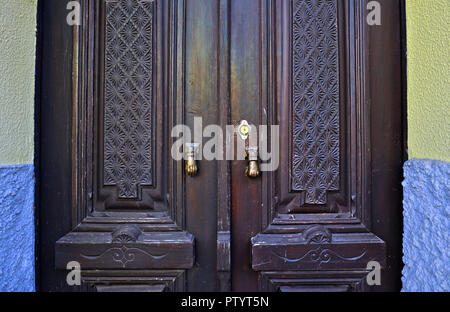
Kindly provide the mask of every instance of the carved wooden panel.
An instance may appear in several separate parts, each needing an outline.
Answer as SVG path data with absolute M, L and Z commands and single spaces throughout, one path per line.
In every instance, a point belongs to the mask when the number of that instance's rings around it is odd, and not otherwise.
M 152 152 L 153 99 L 152 95 L 153 69 L 153 1 L 126 0 L 126 1 L 106 1 L 105 56 L 104 150 L 104 185 L 117 186 L 118 198 L 125 199 L 140 199 L 140 186 L 151 186 L 153 165 Z
M 355 271 L 327 271 L 323 272 L 311 271 L 275 271 L 261 272 L 259 278 L 260 290 L 267 292 L 353 292 L 367 291 L 368 287 L 365 279 L 368 272 L 361 270 Z
M 264 64 L 262 94 L 268 94 L 267 98 L 263 98 L 261 124 L 279 125 L 279 144 L 280 156 L 278 170 L 262 175 L 261 201 L 263 206 L 262 233 L 300 233 L 313 224 L 322 224 L 331 232 L 369 231 L 371 202 L 367 199 L 370 195 L 370 112 L 364 93 L 364 72 L 366 42 L 363 33 L 366 22 L 358 13 L 366 9 L 358 2 L 351 1 L 297 0 L 274 0 L 272 6 L 263 7 L 261 14 L 268 25 L 262 28 L 262 55 L 268 55 Z
M 87 157 L 93 157 L 92 196 L 92 211 L 100 216 L 107 210 L 167 212 L 156 217 L 163 222 L 160 218 L 173 218 L 174 208 L 179 197 L 173 191 L 182 181 L 175 183 L 178 166 L 170 156 L 171 140 L 168 136 L 174 123 L 180 123 L 182 103 L 168 96 L 171 81 L 176 80 L 181 69 L 170 77 L 164 74 L 166 70 L 164 60 L 168 58 L 177 58 L 184 48 L 175 41 L 180 37 L 175 34 L 183 29 L 182 11 L 170 13 L 170 3 L 164 1 L 142 0 L 104 0 L 95 3 L 98 19 L 94 20 L 98 27 L 94 37 L 96 45 L 93 58 L 95 75 L 93 92 L 94 96 L 93 109 L 93 119 L 87 130 Z M 178 25 L 169 29 L 165 21 Z M 93 148 L 91 155 L 89 150 L 91 136 Z M 154 214 L 140 217 L 154 217 Z M 88 175 L 90 171 L 88 159 Z
M 262 123 L 280 126 L 279 146 L 280 154 L 278 170 L 262 176 L 264 207 L 268 207 L 263 226 L 267 232 L 299 232 L 312 224 L 325 222 L 332 228 L 347 224 L 359 224 L 363 214 L 362 195 L 368 192 L 362 188 L 369 186 L 364 181 L 367 173 L 364 163 L 366 159 L 361 142 L 365 138 L 367 127 L 362 120 L 366 118 L 357 86 L 362 82 L 355 73 L 361 59 L 357 56 L 363 48 L 355 40 L 355 29 L 351 25 L 351 17 L 356 9 L 345 1 L 305 0 L 292 0 L 288 1 L 274 0 L 273 6 L 262 12 L 269 24 L 263 31 L 267 46 L 274 46 L 273 50 L 266 51 L 263 44 L 262 53 L 268 53 L 266 85 L 262 84 L 270 95 L 262 104 L 267 116 L 262 116 Z
M 141 231 L 159 232 L 182 231 L 184 227 L 184 180 L 179 178 L 183 171 L 183 164 L 170 158 L 170 150 L 174 140 L 169 135 L 173 125 L 183 123 L 183 100 L 171 95 L 179 93 L 183 83 L 182 75 L 184 70 L 182 62 L 169 65 L 163 60 L 180 58 L 184 53 L 184 1 L 114 0 L 83 0 L 83 25 L 74 41 L 74 46 L 78 52 L 76 72 L 74 105 L 73 149 L 73 222 L 72 227 L 79 231 L 109 233 L 117 230 L 118 225 L 137 225 Z M 171 9 L 175 4 L 180 8 L 176 11 Z M 174 81 L 178 81 L 180 87 L 176 89 Z
M 292 122 L 292 134 L 291 186 L 293 191 L 306 191 L 305 204 L 327 204 L 327 191 L 339 191 L 339 84 L 337 10 L 336 0 L 294 0 L 292 11 L 292 108 L 293 115 Z
M 346 269 L 350 270 L 365 269 L 368 262 L 373 260 L 378 261 L 384 268 L 385 262 L 386 247 L 384 242 L 376 236 L 370 233 L 352 234 L 332 234 L 327 239 L 317 243 L 308 239 L 307 235 L 301 234 L 259 234 L 252 238 L 252 267 L 255 271 L 284 270 L 340 270 Z
M 55 250 L 56 254 L 56 260 L 55 264 L 57 268 L 65 268 L 68 262 L 73 261 L 78 261 L 83 269 L 187 269 L 192 267 L 194 262 L 194 239 L 192 235 L 186 232 L 164 232 L 140 233 L 138 238 L 129 240 L 118 240 L 113 237 L 116 235 L 105 232 L 98 232 L 94 234 L 91 232 L 72 232 L 60 239 L 56 244 Z M 94 235 L 95 240 L 91 240 Z
M 185 278 L 185 274 L 183 270 L 133 270 L 129 271 L 123 270 L 84 270 L 82 273 L 82 284 L 86 288 L 82 291 L 91 292 L 177 292 L 184 291 Z

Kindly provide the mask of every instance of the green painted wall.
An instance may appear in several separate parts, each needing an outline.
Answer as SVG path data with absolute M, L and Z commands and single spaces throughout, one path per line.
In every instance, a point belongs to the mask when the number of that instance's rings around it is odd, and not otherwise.
M 450 71 L 450 0 L 406 0 L 407 36 L 408 70 L 408 150 L 410 158 L 426 158 L 450 161 Z
M 0 165 L 21 164 L 29 164 L 33 163 L 34 143 L 34 88 L 35 66 L 36 20 L 36 10 L 37 0 L 5 0 L 1 2 L 0 19 Z

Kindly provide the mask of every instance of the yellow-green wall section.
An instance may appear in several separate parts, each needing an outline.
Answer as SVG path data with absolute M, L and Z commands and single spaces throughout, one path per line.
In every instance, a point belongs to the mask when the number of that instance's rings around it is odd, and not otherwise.
M 0 12 L 0 165 L 23 164 L 29 164 L 33 163 L 34 145 L 34 90 L 36 31 L 36 10 L 37 0 L 3 0 Z
M 408 82 L 408 150 L 410 158 L 426 158 L 450 161 L 450 116 L 449 112 L 450 92 L 450 0 L 406 0 L 407 44 Z

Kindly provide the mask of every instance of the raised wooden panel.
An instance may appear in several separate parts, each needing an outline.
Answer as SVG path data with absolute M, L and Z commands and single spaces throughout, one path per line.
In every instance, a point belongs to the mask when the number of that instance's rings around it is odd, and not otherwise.
M 185 282 L 185 274 L 183 270 L 167 270 L 163 271 L 159 270 L 105 270 L 101 271 L 95 270 L 87 270 L 82 272 L 82 282 L 85 287 L 85 291 L 94 292 L 166 292 L 183 291 Z
M 100 233 L 83 232 L 79 233 L 70 233 L 59 240 L 56 244 L 56 267 L 64 269 L 69 261 L 76 261 L 80 263 L 83 270 L 88 269 L 187 269 L 192 267 L 194 263 L 194 240 L 193 236 L 185 232 L 169 232 L 141 233 L 137 238 L 130 240 L 116 240 L 111 233 Z
M 328 292 L 326 293 L 335 292 L 349 292 L 351 286 L 349 285 L 332 285 L 334 286 L 327 285 L 323 285 L 317 284 L 319 285 L 289 286 L 280 286 L 279 288 L 279 292 L 303 292 L 301 293 L 308 292 Z
M 183 1 L 127 0 L 107 0 L 97 1 L 83 0 L 84 24 L 75 43 L 78 51 L 77 69 L 78 75 L 78 92 L 74 102 L 74 110 L 79 118 L 74 117 L 74 133 L 73 140 L 74 192 L 73 201 L 76 226 L 84 230 L 114 230 L 117 223 L 138 223 L 143 230 L 182 230 L 184 219 L 184 179 L 180 179 L 183 171 L 183 164 L 172 159 L 171 149 L 174 139 L 169 136 L 174 125 L 184 123 L 184 98 L 177 95 L 183 92 L 184 62 L 169 63 L 165 60 L 178 60 L 183 58 L 185 47 L 185 6 Z
M 263 64 L 263 94 L 268 94 L 262 103 L 263 114 L 260 123 L 280 126 L 279 146 L 280 154 L 278 170 L 264 174 L 262 178 L 262 200 L 265 211 L 263 218 L 263 233 L 300 232 L 312 224 L 323 224 L 333 231 L 350 232 L 355 230 L 364 231 L 368 229 L 370 203 L 367 199 L 370 192 L 370 155 L 367 148 L 369 141 L 368 109 L 363 97 L 363 75 L 364 53 L 367 43 L 364 39 L 364 19 L 359 14 L 362 7 L 358 1 L 292 0 L 288 1 L 272 0 L 261 12 L 262 18 L 268 21 L 268 26 L 262 28 L 263 47 L 261 53 L 267 57 Z
M 156 284 L 157 285 L 130 285 L 125 284 L 121 285 L 109 285 L 111 286 L 99 285 L 95 286 L 96 291 L 99 292 L 117 292 L 121 293 L 126 292 L 137 292 L 141 293 L 150 292 L 164 292 L 166 288 L 165 284 L 160 285 Z
M 259 276 L 259 285 L 261 291 L 280 292 L 350 292 L 367 291 L 369 287 L 365 281 L 368 272 L 362 270 L 352 271 L 344 271 L 325 271 L 321 272 L 309 271 L 299 271 L 295 272 L 279 271 L 269 271 L 261 272 Z
M 340 134 L 339 123 L 340 102 L 339 93 L 339 67 L 337 11 L 337 0 L 323 0 L 315 1 L 295 0 L 292 5 L 292 129 L 290 134 L 292 142 L 291 177 L 292 191 L 305 191 L 304 204 L 327 204 L 327 191 L 339 191 Z
M 154 165 L 152 157 L 153 153 L 153 81 L 154 77 L 153 64 L 153 41 L 154 1 L 107 1 L 105 11 L 105 62 L 104 134 L 104 185 L 117 187 L 117 198 L 122 199 L 141 199 L 141 186 L 152 186 Z
M 252 268 L 257 271 L 280 270 L 313 270 L 317 271 L 326 270 L 342 270 L 357 269 L 364 270 L 370 261 L 378 261 L 383 267 L 385 264 L 386 250 L 385 243 L 373 234 L 367 233 L 356 234 L 332 234 L 329 239 L 323 240 L 319 243 L 314 243 L 310 241 L 302 235 L 298 234 L 260 234 L 252 238 Z
M 169 13 L 168 3 L 148 0 L 101 0 L 96 7 L 98 16 L 97 31 L 95 35 L 97 46 L 94 68 L 97 78 L 98 90 L 94 87 L 93 91 L 96 95 L 93 110 L 94 116 L 92 126 L 95 135 L 93 155 L 94 160 L 93 193 L 94 211 L 101 211 L 113 209 L 160 211 L 169 209 L 166 197 L 169 186 L 162 178 L 163 173 L 170 176 L 170 162 L 165 158 L 169 151 L 164 128 L 169 126 L 168 110 L 163 107 L 163 88 L 166 84 L 161 73 L 164 56 L 164 45 L 169 44 L 169 29 L 162 22 L 162 18 Z M 156 160 L 160 163 L 157 171 Z
M 350 211 L 352 207 L 350 186 L 352 177 L 350 172 L 351 160 L 349 146 L 351 134 L 349 113 L 351 105 L 346 95 L 351 82 L 347 74 L 351 67 L 346 58 L 348 54 L 346 43 L 349 37 L 347 3 L 343 1 L 327 1 L 291 0 L 284 3 L 279 4 L 274 12 L 278 26 L 282 26 L 282 31 L 274 43 L 286 48 L 281 56 L 280 63 L 283 69 L 289 72 L 289 77 L 282 76 L 279 81 L 282 95 L 275 124 L 281 124 L 281 135 L 280 150 L 288 150 L 289 154 L 281 153 L 278 177 L 282 183 L 277 191 L 277 213 L 345 213 Z

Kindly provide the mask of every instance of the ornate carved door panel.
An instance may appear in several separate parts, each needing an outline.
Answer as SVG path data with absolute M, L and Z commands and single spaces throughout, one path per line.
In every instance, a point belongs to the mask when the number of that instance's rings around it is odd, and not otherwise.
M 263 173 L 261 179 L 249 181 L 242 173 L 244 164 L 235 162 L 232 169 L 232 262 L 233 290 L 293 291 L 343 291 L 390 290 L 399 289 L 400 246 L 398 236 L 401 230 L 399 215 L 401 208 L 401 195 L 399 187 L 401 178 L 401 105 L 400 2 L 382 1 L 383 26 L 371 27 L 366 22 L 368 1 L 352 0 L 288 0 L 258 1 L 244 0 L 231 3 L 231 67 L 239 72 L 231 80 L 231 108 L 233 120 L 246 119 L 257 125 L 280 125 L 280 162 L 278 171 Z M 366 282 L 367 268 L 369 261 L 377 261 L 383 268 L 383 286 L 370 288 Z
M 71 132 L 63 132 L 64 137 L 54 137 L 49 133 L 62 128 L 43 125 L 45 136 L 70 146 L 71 160 L 61 159 L 61 167 L 71 167 L 70 187 L 66 181 L 63 198 L 52 198 L 49 193 L 60 188 L 50 181 L 49 188 L 43 190 L 42 206 L 46 207 L 41 218 L 53 216 L 51 223 L 57 226 L 53 234 L 46 227 L 42 259 L 49 259 L 49 266 L 43 265 L 44 289 L 69 289 L 62 278 L 68 262 L 75 261 L 81 265 L 84 290 L 110 291 L 115 289 L 156 291 L 215 290 L 217 277 L 216 248 L 217 163 L 200 164 L 200 174 L 194 179 L 188 179 L 184 173 L 183 162 L 172 159 L 171 150 L 175 139 L 170 135 L 174 126 L 184 124 L 192 127 L 194 117 L 202 117 L 204 123 L 213 124 L 218 122 L 218 93 L 219 73 L 217 61 L 220 35 L 218 23 L 219 1 L 149 0 L 82 0 L 81 5 L 82 24 L 66 34 L 73 40 L 60 42 L 59 60 L 68 64 L 61 51 L 71 48 L 72 58 L 70 62 L 73 74 L 59 73 L 54 75 L 72 80 L 71 89 L 64 90 L 64 96 L 71 94 L 71 105 L 59 103 L 60 118 L 71 117 Z M 46 3 L 42 11 L 59 17 L 66 8 L 54 2 L 53 7 Z M 46 87 L 52 99 L 45 107 L 47 113 L 58 100 L 53 89 Z M 50 28 L 52 34 L 60 35 L 50 16 L 45 26 Z M 56 70 L 56 65 L 51 58 L 45 60 L 44 65 Z M 55 177 L 55 172 L 46 171 L 44 160 L 41 171 Z M 52 72 L 45 75 L 44 85 L 52 79 Z M 52 149 L 43 143 L 45 152 Z M 55 161 L 53 156 L 45 156 Z M 66 199 L 70 192 L 70 202 Z
M 84 273 L 86 282 L 97 290 L 107 290 L 119 283 L 123 287 L 138 285 L 152 287 L 156 290 L 184 290 L 185 270 L 194 267 L 194 236 L 185 230 L 185 180 L 181 179 L 182 167 L 170 157 L 171 142 L 170 131 L 175 124 L 182 123 L 184 107 L 177 100 L 176 82 L 182 82 L 181 62 L 176 63 L 184 54 L 184 1 L 116 0 L 82 1 L 82 26 L 75 31 L 73 44 L 76 76 L 74 82 L 73 125 L 72 201 L 73 216 L 71 232 L 55 242 L 56 268 L 64 269 L 69 261 L 78 261 Z M 140 275 L 129 275 L 123 283 L 126 272 L 119 277 L 107 270 L 132 270 L 141 270 L 146 279 L 142 280 Z
M 371 290 L 393 290 L 399 287 L 400 240 L 401 112 L 400 4 L 390 0 L 382 1 L 383 25 L 371 28 L 365 23 L 367 0 L 81 0 L 82 22 L 78 27 L 61 26 L 67 13 L 65 1 L 49 0 L 41 3 L 41 93 L 39 193 L 40 248 L 39 275 L 42 290 L 126 291 L 371 291 L 365 282 L 368 261 L 376 260 L 383 266 L 382 285 Z M 189 178 L 184 171 L 184 163 L 171 158 L 173 126 L 184 124 L 194 130 L 194 117 L 201 117 L 203 125 L 234 125 L 245 119 L 253 125 L 280 125 L 280 164 L 276 171 L 263 173 L 255 180 L 245 176 L 246 161 L 198 161 L 199 173 Z M 72 289 L 66 283 L 66 264 L 72 261 L 80 262 L 83 285 Z

